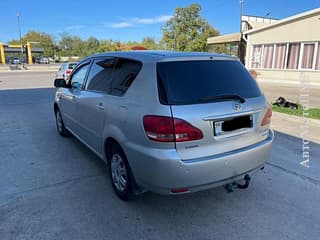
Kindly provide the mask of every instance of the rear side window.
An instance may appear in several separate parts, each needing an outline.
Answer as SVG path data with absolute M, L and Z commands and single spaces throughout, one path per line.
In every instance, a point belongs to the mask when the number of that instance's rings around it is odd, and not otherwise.
M 86 85 L 86 89 L 88 90 L 95 91 L 101 91 L 107 93 L 111 93 L 111 84 L 114 66 L 115 66 L 115 59 L 113 58 L 106 58 L 108 59 L 99 60 L 95 60 L 89 73 Z
M 124 59 L 118 59 L 118 60 L 115 66 L 113 77 L 111 85 L 112 85 L 112 93 L 113 95 L 122 96 L 127 90 L 135 79 L 138 74 L 140 70 L 142 65 L 140 62 L 132 60 Z
M 95 60 L 89 75 L 86 90 L 101 91 L 111 95 L 119 96 L 123 96 L 132 83 L 135 79 L 141 68 L 142 64 L 137 61 L 127 59 L 115 58 L 109 58 L 101 60 Z
M 157 70 L 159 90 L 160 101 L 164 104 L 178 105 L 183 104 L 194 104 L 198 103 L 211 102 L 215 96 L 230 95 L 238 95 L 244 98 L 249 98 L 261 96 L 261 93 L 256 83 L 240 62 L 233 60 L 200 60 L 198 61 L 185 61 L 161 62 L 157 64 Z

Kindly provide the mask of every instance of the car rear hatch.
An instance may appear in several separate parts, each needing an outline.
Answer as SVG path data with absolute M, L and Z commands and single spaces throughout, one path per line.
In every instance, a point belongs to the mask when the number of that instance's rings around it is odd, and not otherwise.
M 158 83 L 160 100 L 162 104 L 170 105 L 173 119 L 180 119 L 191 125 L 196 130 L 201 130 L 201 136 L 194 140 L 176 141 L 176 148 L 178 153 L 182 160 L 188 160 L 228 153 L 254 144 L 262 141 L 267 138 L 269 122 L 262 126 L 262 122 L 268 111 L 268 106 L 264 97 L 258 87 L 256 83 L 240 62 L 234 59 L 221 58 L 208 58 L 206 59 L 194 60 L 162 61 L 157 64 Z

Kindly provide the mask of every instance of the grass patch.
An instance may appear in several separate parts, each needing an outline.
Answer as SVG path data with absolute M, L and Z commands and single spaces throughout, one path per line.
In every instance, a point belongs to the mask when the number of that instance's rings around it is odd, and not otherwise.
M 284 113 L 286 114 L 299 116 L 303 116 L 303 109 L 302 105 L 299 104 L 299 106 L 297 110 L 293 110 L 293 109 L 276 106 L 272 106 L 272 110 L 276 112 Z M 310 118 L 316 119 L 320 119 L 320 109 L 318 108 L 310 108 L 307 110 L 305 110 L 305 117 Z

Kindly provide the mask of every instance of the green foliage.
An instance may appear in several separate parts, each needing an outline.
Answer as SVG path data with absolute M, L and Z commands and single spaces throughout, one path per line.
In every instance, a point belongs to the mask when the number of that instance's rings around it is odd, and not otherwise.
M 26 44 L 28 42 L 39 42 L 36 44 L 34 44 L 35 46 L 44 48 L 44 55 L 48 56 L 53 57 L 55 50 L 53 36 L 46 34 L 48 33 L 33 31 L 34 30 L 27 32 L 25 36 L 23 37 L 22 38 L 22 44 Z M 13 40 L 8 43 L 10 44 L 20 44 L 20 40 Z
M 142 39 L 141 45 L 148 49 L 148 50 L 152 50 L 161 49 L 161 48 L 160 44 L 156 42 L 154 38 L 148 37 L 146 37 Z
M 164 44 L 166 48 L 170 50 L 189 51 L 206 51 L 206 46 L 207 38 L 210 37 L 219 35 L 219 31 L 215 29 L 204 19 L 200 16 L 201 6 L 198 4 L 191 4 L 190 6 L 183 8 L 182 7 L 176 8 L 174 16 L 168 21 L 162 29 L 163 33 L 162 43 Z
M 100 43 L 99 47 L 97 51 L 98 52 L 103 52 L 118 51 L 119 48 L 121 44 L 120 42 L 116 42 L 110 39 L 108 40 L 101 40 Z
M 71 36 L 67 33 L 63 33 L 60 35 L 61 39 L 58 45 L 60 50 L 59 53 L 59 55 L 64 56 L 85 56 L 87 50 L 85 42 L 79 37 L 77 36 Z
M 310 118 L 316 119 L 320 119 L 320 109 L 318 108 L 312 108 L 303 110 L 303 106 L 299 104 L 298 108 L 297 110 L 293 110 L 293 109 L 276 106 L 272 106 L 272 110 L 276 112 L 279 112 L 291 115 L 302 116 L 304 115 L 305 117 Z

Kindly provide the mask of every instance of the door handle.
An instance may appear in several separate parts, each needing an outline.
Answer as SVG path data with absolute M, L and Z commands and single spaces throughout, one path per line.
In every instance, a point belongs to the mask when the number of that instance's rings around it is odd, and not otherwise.
M 104 110 L 104 108 L 103 103 L 100 103 L 96 105 L 96 108 L 100 110 Z
M 76 99 L 75 95 L 72 96 L 72 101 L 75 101 Z

